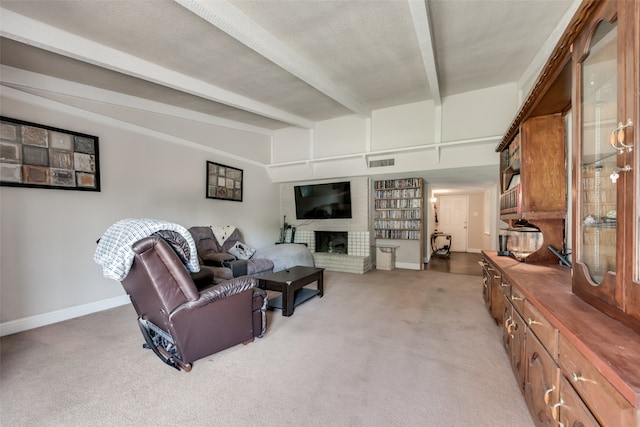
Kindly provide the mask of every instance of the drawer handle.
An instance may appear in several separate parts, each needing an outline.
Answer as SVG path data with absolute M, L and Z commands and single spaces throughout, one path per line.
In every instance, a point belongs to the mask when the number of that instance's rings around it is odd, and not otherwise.
M 559 419 L 559 408 L 563 406 L 564 403 L 561 398 L 560 401 L 551 407 L 552 417 L 555 422 L 561 427 L 564 427 L 564 425 Z
M 513 296 L 511 296 L 511 300 L 514 301 L 523 301 L 524 299 L 524 298 Z
M 509 324 L 510 325 L 512 318 L 510 317 L 504 321 L 504 326 L 508 333 L 510 332 L 509 328 L 510 328 Z
M 597 384 L 597 382 L 593 380 L 588 379 L 579 374 L 575 372 L 572 372 L 571 375 L 571 380 L 574 382 L 586 382 L 590 383 Z
M 536 321 L 530 318 L 528 319 L 527 320 L 527 324 L 530 326 L 534 324 L 543 325 L 543 323 Z
M 486 265 L 487 265 L 485 262 L 481 261 L 477 261 L 478 264 L 484 267 Z
M 505 322 L 505 329 L 509 337 L 513 339 L 515 338 L 515 336 L 513 332 L 514 330 L 514 326 L 516 331 L 517 331 L 517 323 L 513 322 L 511 318 L 508 318 Z
M 511 286 L 507 283 L 501 282 L 501 287 L 508 287 Z
M 549 405 L 550 399 L 550 394 L 555 390 L 555 386 L 550 387 L 552 388 L 546 390 L 544 394 L 544 401 L 546 405 Z

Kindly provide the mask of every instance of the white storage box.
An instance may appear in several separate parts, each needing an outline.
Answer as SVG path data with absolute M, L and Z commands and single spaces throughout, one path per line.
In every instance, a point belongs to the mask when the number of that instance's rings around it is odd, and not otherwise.
M 376 246 L 376 269 L 387 270 L 393 270 L 395 267 L 395 253 L 397 246 Z

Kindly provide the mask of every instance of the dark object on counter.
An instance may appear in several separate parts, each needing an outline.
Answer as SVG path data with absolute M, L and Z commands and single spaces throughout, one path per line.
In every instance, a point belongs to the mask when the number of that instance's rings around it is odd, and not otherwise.
M 562 264 L 568 267 L 572 267 L 572 264 L 568 257 L 571 254 L 567 254 L 563 252 L 561 252 L 555 249 L 552 245 L 548 245 L 547 248 L 555 255 L 556 255 Z
M 499 245 L 498 256 L 510 256 L 510 253 L 507 248 L 508 236 L 505 234 L 498 236 L 499 240 Z

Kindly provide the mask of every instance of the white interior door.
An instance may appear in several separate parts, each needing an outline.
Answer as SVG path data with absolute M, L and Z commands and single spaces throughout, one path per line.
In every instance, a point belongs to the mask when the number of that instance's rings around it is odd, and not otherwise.
M 468 196 L 440 196 L 439 201 L 438 218 L 439 222 L 438 227 L 438 231 L 451 235 L 451 251 L 458 252 L 466 252 L 468 244 L 467 230 L 468 218 Z

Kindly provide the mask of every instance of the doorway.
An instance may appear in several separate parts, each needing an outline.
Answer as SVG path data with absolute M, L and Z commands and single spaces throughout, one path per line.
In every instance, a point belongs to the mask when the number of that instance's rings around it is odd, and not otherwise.
M 468 208 L 469 200 L 467 195 L 462 195 L 458 196 L 439 196 L 438 223 L 438 231 L 451 235 L 451 252 L 467 252 L 468 246 Z

